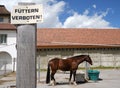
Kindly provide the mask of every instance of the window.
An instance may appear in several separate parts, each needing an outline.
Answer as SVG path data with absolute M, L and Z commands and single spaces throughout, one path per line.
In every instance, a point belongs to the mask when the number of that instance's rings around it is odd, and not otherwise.
M 7 42 L 7 34 L 0 34 L 0 44 L 6 44 Z
M 0 18 L 0 22 L 3 22 L 3 18 L 1 16 Z

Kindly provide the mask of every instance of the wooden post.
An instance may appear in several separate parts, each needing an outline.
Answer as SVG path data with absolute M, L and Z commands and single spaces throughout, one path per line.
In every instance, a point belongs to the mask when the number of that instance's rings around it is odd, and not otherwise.
M 13 10 L 12 9 L 11 18 L 11 23 L 14 24 L 18 24 L 17 29 L 17 71 L 16 84 L 17 88 L 36 88 L 36 41 L 37 37 L 36 39 L 37 34 L 36 31 L 37 31 L 36 24 L 34 23 L 42 22 L 43 18 L 42 20 L 42 5 L 35 5 L 35 3 L 21 3 L 23 2 L 17 4 L 22 6 L 15 6 Z
M 37 32 L 36 28 L 36 25 L 21 25 L 17 27 L 17 73 L 16 77 L 17 75 L 16 80 L 16 88 L 36 88 L 36 30 Z

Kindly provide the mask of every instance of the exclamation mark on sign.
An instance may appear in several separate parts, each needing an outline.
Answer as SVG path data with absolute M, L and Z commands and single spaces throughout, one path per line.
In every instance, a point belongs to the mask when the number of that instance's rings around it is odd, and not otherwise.
M 39 20 L 36 21 L 38 22 L 42 22 L 42 18 L 43 20 L 42 15 L 39 15 Z

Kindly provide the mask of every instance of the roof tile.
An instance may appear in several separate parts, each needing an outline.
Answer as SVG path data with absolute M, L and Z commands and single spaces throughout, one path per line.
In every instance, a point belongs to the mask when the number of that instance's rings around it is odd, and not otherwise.
M 78 28 L 42 28 L 37 30 L 37 45 L 39 48 L 46 47 L 51 47 L 68 46 L 81 46 L 85 45 L 98 46 L 109 46 L 114 45 L 112 46 L 120 45 L 120 29 L 94 29 Z
M 0 15 L 10 15 L 10 12 L 6 9 L 4 5 L 0 5 Z
M 16 30 L 16 28 L 13 24 L 7 23 L 0 23 L 0 30 Z

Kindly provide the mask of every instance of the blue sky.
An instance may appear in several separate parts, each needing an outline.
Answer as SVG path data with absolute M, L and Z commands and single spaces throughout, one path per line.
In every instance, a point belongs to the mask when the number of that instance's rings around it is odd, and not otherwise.
M 89 16 L 90 15 L 92 15 L 97 12 L 97 13 L 106 12 L 104 11 L 109 10 L 107 16 L 106 16 L 103 18 L 110 22 L 112 26 L 117 27 L 119 27 L 120 29 L 120 19 L 119 21 L 120 13 L 120 0 L 64 0 L 68 5 L 69 9 L 73 9 L 75 11 L 79 13 L 83 13 L 87 8 L 90 12 Z
M 21 0 L 11 0 L 13 1 L 8 3 L 8 0 L 0 0 L 0 3 L 6 6 L 6 8 L 10 11 L 12 10 L 13 6 L 17 5 L 19 1 L 20 2 L 33 2 L 37 4 L 43 4 L 43 15 L 44 19 L 43 23 L 39 23 L 38 26 L 39 27 L 45 27 L 43 28 L 49 27 L 54 28 L 58 27 L 65 28 L 120 28 L 120 22 L 119 18 L 120 14 L 120 10 L 119 6 L 120 4 L 120 0 L 25 0 L 27 1 Z

